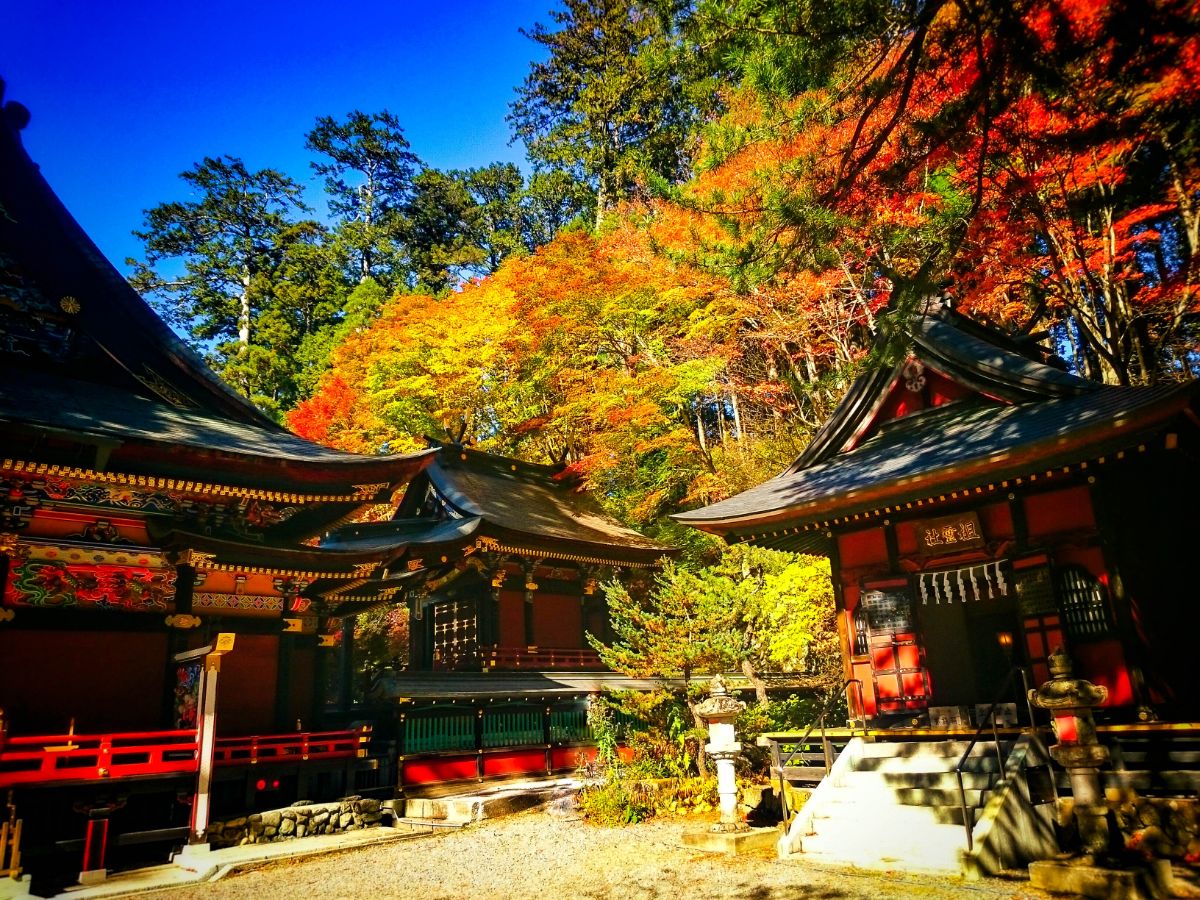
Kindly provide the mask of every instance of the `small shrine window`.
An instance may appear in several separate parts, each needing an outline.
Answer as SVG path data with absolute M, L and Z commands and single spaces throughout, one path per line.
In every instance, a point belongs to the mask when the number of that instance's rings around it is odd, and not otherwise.
M 896 589 L 888 585 L 886 589 L 865 589 L 861 594 L 860 607 L 865 609 L 868 630 L 872 636 L 888 636 L 903 633 L 911 633 L 914 629 L 911 596 L 907 588 Z
M 1056 572 L 1056 584 L 1064 629 L 1069 638 L 1077 640 L 1094 640 L 1109 637 L 1112 631 L 1105 587 L 1096 577 L 1080 566 L 1066 566 Z
M 853 655 L 858 656 L 866 656 L 869 652 L 869 645 L 868 624 L 865 605 L 860 601 L 852 615 L 854 636 L 853 637 Z

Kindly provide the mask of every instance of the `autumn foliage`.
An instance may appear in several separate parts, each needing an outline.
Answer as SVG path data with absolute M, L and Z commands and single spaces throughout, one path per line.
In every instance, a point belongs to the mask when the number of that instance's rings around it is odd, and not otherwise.
M 361 452 L 411 450 L 426 435 L 461 438 L 500 452 L 566 463 L 626 520 L 648 526 L 680 506 L 709 502 L 762 480 L 790 461 L 828 414 L 882 332 L 902 347 L 909 314 L 931 293 L 946 293 L 963 312 L 1015 332 L 1035 332 L 1078 373 L 1111 384 L 1149 384 L 1192 377 L 1198 372 L 1197 331 L 1200 309 L 1200 4 L 1178 0 L 1023 0 L 977 4 L 938 0 L 924 3 L 864 3 L 832 22 L 863 20 L 858 29 L 818 36 L 791 15 L 806 4 L 694 4 L 678 31 L 681 55 L 700 60 L 707 48 L 733 47 L 704 77 L 716 78 L 721 109 L 687 145 L 692 175 L 673 186 L 647 177 L 642 193 L 606 219 L 604 230 L 567 229 L 531 255 L 510 257 L 493 275 L 443 297 L 396 295 L 372 324 L 346 337 L 316 394 L 293 411 L 289 424 L 304 436 Z

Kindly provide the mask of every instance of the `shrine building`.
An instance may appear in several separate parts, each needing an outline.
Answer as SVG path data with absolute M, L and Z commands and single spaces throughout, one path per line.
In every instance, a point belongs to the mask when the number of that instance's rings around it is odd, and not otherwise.
M 320 547 L 349 553 L 385 549 L 390 563 L 377 577 L 335 597 L 339 604 L 361 596 L 368 604 L 383 598 L 405 603 L 410 613 L 410 666 L 413 671 L 466 672 L 496 671 L 599 670 L 604 669 L 585 637 L 590 633 L 605 641 L 612 636 L 600 584 L 619 576 L 642 585 L 671 549 L 615 522 L 563 467 L 527 463 L 452 444 L 434 444 L 441 452 L 412 480 L 391 521 L 346 525 L 327 534 Z
M 590 740 L 582 702 L 592 683 L 550 681 L 537 672 L 604 674 L 584 635 L 608 633 L 599 579 L 642 580 L 668 549 L 618 525 L 558 471 L 442 444 L 412 454 L 365 456 L 329 449 L 293 435 L 223 384 L 111 266 L 59 201 L 20 142 L 30 113 L 11 101 L 0 110 L 0 697 L 0 881 L 28 872 L 58 890 L 80 877 L 101 878 L 108 868 L 165 860 L 172 846 L 203 840 L 208 819 L 353 794 L 392 799 L 409 784 L 574 768 Z M 431 676 L 492 677 L 490 690 L 427 680 L 404 692 L 380 690 L 363 706 L 353 643 L 356 615 L 392 603 L 411 609 L 413 668 Z M 494 678 L 505 671 L 529 676 L 517 683 Z
M 727 540 L 828 555 L 832 562 L 845 677 L 852 680 L 851 715 L 885 724 L 926 724 L 952 718 L 992 701 L 1000 681 L 1015 663 L 1025 667 L 1035 685 L 1047 680 L 1047 655 L 1062 645 L 1072 654 L 1078 674 L 1109 689 L 1105 715 L 1115 720 L 1164 718 L 1196 722 L 1200 704 L 1182 637 L 1200 628 L 1200 609 L 1191 599 L 1189 564 L 1195 511 L 1200 500 L 1198 407 L 1200 391 L 1196 382 L 1145 388 L 1103 386 L 1066 373 L 1039 345 L 978 325 L 935 300 L 914 322 L 909 351 L 901 363 L 862 374 L 804 453 L 784 473 L 744 493 L 675 518 Z
M 732 541 L 827 555 L 831 562 L 849 727 L 821 729 L 815 755 L 803 734 L 766 734 L 786 828 L 777 851 L 841 865 L 912 869 L 971 877 L 1008 872 L 1058 855 L 1072 840 L 1062 824 L 1060 798 L 1074 797 L 1075 778 L 1051 759 L 1046 712 L 1036 711 L 1026 692 L 1050 679 L 1050 654 L 1065 650 L 1076 675 L 1107 689 L 1093 727 L 1058 711 L 1052 720 L 1060 741 L 1095 735 L 1110 763 L 1096 777 L 1105 799 L 1131 829 L 1127 811 L 1153 803 L 1168 828 L 1182 828 L 1200 790 L 1200 718 L 1187 640 L 1200 626 L 1200 608 L 1193 601 L 1189 565 L 1200 486 L 1199 383 L 1111 388 L 1071 376 L 1032 340 L 1010 338 L 933 300 L 912 323 L 908 351 L 897 364 L 864 372 L 795 464 L 769 482 L 677 519 Z M 812 787 L 801 809 L 787 799 L 795 784 Z

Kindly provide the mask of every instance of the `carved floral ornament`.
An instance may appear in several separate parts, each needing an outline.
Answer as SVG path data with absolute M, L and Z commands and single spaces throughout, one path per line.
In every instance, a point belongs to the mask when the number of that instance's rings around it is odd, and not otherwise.
M 925 368 L 922 362 L 915 358 L 909 358 L 904 364 L 901 374 L 907 390 L 913 393 L 918 393 L 923 390 L 926 385 Z

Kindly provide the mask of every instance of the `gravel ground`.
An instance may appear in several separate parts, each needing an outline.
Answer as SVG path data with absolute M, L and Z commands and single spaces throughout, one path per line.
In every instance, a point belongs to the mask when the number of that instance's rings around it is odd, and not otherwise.
M 624 828 L 603 828 L 536 810 L 453 831 L 307 859 L 273 863 L 208 884 L 139 896 L 159 900 L 286 897 L 353 898 L 419 898 L 423 900 L 544 900 L 620 898 L 688 900 L 829 900 L 840 898 L 927 898 L 933 900 L 968 898 L 1047 898 L 1024 883 L 995 880 L 973 883 L 894 872 L 878 873 L 815 866 L 800 859 L 781 861 L 766 853 L 737 857 L 709 854 L 681 846 L 679 836 L 684 829 L 697 827 L 697 823 L 677 820 L 646 823 Z

